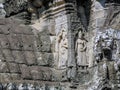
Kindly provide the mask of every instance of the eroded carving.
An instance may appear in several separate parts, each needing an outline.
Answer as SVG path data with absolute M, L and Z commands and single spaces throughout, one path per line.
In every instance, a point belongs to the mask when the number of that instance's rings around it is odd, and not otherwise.
M 95 44 L 96 42 L 95 47 L 96 55 L 95 56 L 97 61 L 98 61 L 102 60 L 106 58 L 108 60 L 116 60 L 116 56 L 115 56 L 117 52 L 117 43 L 114 36 L 114 31 L 113 31 L 109 29 L 110 30 L 107 30 L 104 32 L 98 35 L 98 37 L 96 37 L 96 41 Z
M 4 8 L 6 12 L 6 17 L 8 17 L 18 14 L 22 12 L 27 12 L 26 16 L 24 17 L 28 20 L 26 20 L 26 24 L 29 24 L 31 19 L 32 19 L 32 14 L 35 13 L 38 20 L 39 18 L 41 8 L 46 7 L 47 7 L 48 3 L 46 3 L 51 1 L 49 0 L 43 0 L 45 1 L 41 0 L 19 0 L 21 1 L 13 0 L 5 0 L 4 4 Z
M 84 35 L 80 30 L 77 41 L 76 42 L 76 46 L 75 50 L 77 54 L 77 58 L 76 56 L 77 61 L 77 65 L 80 66 L 88 66 L 88 62 L 86 54 L 87 45 L 86 47 L 87 40 L 84 38 Z
M 58 63 L 58 67 L 61 69 L 67 68 L 66 67 L 67 61 L 68 57 L 67 59 L 68 51 L 68 46 L 67 33 L 64 29 L 62 29 L 58 36 L 57 40 L 58 46 L 57 45 L 58 51 L 58 61 L 59 59 Z

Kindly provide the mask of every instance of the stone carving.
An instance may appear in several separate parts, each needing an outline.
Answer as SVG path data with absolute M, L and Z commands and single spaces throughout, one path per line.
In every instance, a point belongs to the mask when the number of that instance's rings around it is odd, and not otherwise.
M 66 68 L 67 60 L 68 50 L 68 46 L 67 33 L 64 29 L 62 29 L 58 36 L 57 40 L 58 46 L 57 45 L 58 49 L 58 61 L 59 59 L 58 63 L 58 67 L 61 69 L 62 69 Z
M 78 37 L 77 42 L 76 40 L 76 45 L 75 50 L 77 54 L 77 58 L 76 56 L 77 61 L 77 65 L 80 66 L 87 66 L 88 64 L 87 55 L 86 57 L 86 52 L 87 46 L 86 45 L 87 41 L 84 37 L 84 35 L 80 30 Z
M 6 17 L 9 17 L 17 14 L 23 12 L 27 12 L 26 18 L 27 20 L 26 24 L 27 22 L 27 24 L 30 23 L 31 17 L 32 19 L 32 14 L 35 13 L 37 18 L 38 19 L 39 19 L 40 11 L 41 8 L 45 6 L 47 7 L 48 3 L 47 5 L 46 2 L 50 2 L 50 0 L 43 0 L 45 1 L 39 0 L 19 0 L 21 1 L 13 0 L 5 0 L 4 8 L 6 12 Z
M 39 0 L 28 0 L 28 12 L 33 13 L 34 13 L 38 16 L 36 17 L 39 18 L 39 7 L 40 9 L 43 5 L 43 1 Z
M 112 6 L 110 5 L 111 3 L 111 1 L 109 0 L 108 4 L 107 2 L 108 7 L 106 7 L 110 9 L 108 9 L 108 13 L 104 24 L 104 27 L 109 27 L 113 28 L 117 30 L 119 30 L 120 26 L 119 27 L 119 23 L 120 19 L 119 21 L 120 15 L 120 6 L 119 8 L 120 1 L 117 1 L 113 0 L 112 4 L 113 3 L 116 5 Z M 118 5 L 116 4 L 119 3 Z
M 119 52 L 118 48 L 119 50 L 118 45 L 118 41 L 115 36 L 115 33 L 117 33 L 113 30 L 109 29 L 104 32 L 100 33 L 99 34 L 96 38 L 95 43 L 95 51 L 96 55 L 95 56 L 97 61 L 105 59 L 110 60 L 117 60 L 118 59 L 117 54 Z
M 120 76 L 119 74 L 119 78 L 116 73 L 120 74 L 120 50 L 119 45 L 120 47 L 120 42 L 118 39 L 120 40 L 120 36 L 119 25 L 118 29 L 111 31 L 110 29 L 106 30 L 106 27 L 99 28 L 99 23 L 101 23 L 97 19 L 96 15 L 96 10 L 94 5 L 96 5 L 95 0 L 61 0 L 54 0 L 55 4 L 51 3 L 51 7 L 41 14 L 44 15 L 40 19 L 42 23 L 37 23 L 35 19 L 36 26 L 40 28 L 36 30 L 36 29 L 26 28 L 30 26 L 24 25 L 20 25 L 24 22 L 18 22 L 19 20 L 13 21 L 16 16 L 11 18 L 5 18 L 5 23 L 3 18 L 0 21 L 0 83 L 0 90 L 4 88 L 9 90 L 13 89 L 28 90 L 70 90 L 101 90 L 110 89 L 106 86 L 112 86 L 109 88 L 116 86 L 120 86 Z M 13 14 L 12 12 L 18 13 L 20 12 L 27 11 L 28 15 L 31 18 L 35 18 L 30 15 L 35 12 L 39 17 L 38 9 L 44 6 L 43 2 L 47 0 L 6 0 L 8 7 L 6 7 L 7 14 L 8 16 Z M 116 19 L 118 26 L 119 19 L 116 18 L 119 17 L 119 10 L 111 16 L 110 20 L 106 20 L 106 16 L 104 18 L 110 27 L 113 23 L 116 27 Z M 92 63 L 91 67 L 88 67 L 88 62 L 90 66 L 90 64 L 96 60 L 93 59 L 96 59 L 98 63 L 93 66 L 93 63 Z M 57 69 L 52 65 L 53 61 L 57 61 Z M 89 1 L 93 1 L 93 4 L 89 9 L 90 3 Z M 116 65 L 116 72 L 114 72 L 114 62 Z M 80 13 L 80 19 L 78 16 L 76 10 Z M 77 10 L 76 4 L 79 3 L 78 7 L 79 9 Z M 53 54 L 57 57 L 53 60 Z M 117 32 L 115 37 L 114 31 L 118 31 Z M 51 31 L 57 31 L 53 34 Z M 63 25 L 64 29 L 60 30 Z M 34 3 L 34 1 L 38 1 L 38 3 Z M 95 20 L 99 22 L 98 23 L 94 22 Z M 105 0 L 99 1 L 98 2 L 106 1 Z M 117 89 L 115 88 L 114 90 L 119 90 L 119 88 Z M 100 12 L 105 8 L 103 7 Z M 105 15 L 108 14 L 104 11 Z M 98 27 L 93 26 L 96 24 Z M 53 38 L 57 40 L 55 42 Z M 95 52 L 93 52 L 93 49 L 95 49 Z M 95 57 L 92 55 L 95 53 Z M 89 63 L 88 61 L 88 57 L 89 55 Z M 4 84 L 2 83 L 6 83 L 6 87 Z M 19 6 L 14 9 L 17 5 Z M 49 3 L 47 1 L 46 5 Z M 25 15 L 21 13 L 20 15 Z M 96 46 L 93 48 L 94 44 Z M 119 84 L 116 82 L 119 81 Z M 63 85 L 64 87 L 60 86 Z
M 3 8 L 4 8 L 3 4 L 1 2 L 0 4 L 0 17 L 4 17 L 6 13 Z

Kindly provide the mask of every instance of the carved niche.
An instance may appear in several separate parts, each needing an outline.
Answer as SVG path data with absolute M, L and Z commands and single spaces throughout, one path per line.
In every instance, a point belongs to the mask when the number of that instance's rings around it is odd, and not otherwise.
M 84 37 L 84 35 L 80 30 L 79 32 L 78 39 L 76 40 L 76 44 L 75 51 L 77 55 L 76 54 L 77 66 L 88 66 L 88 62 L 86 54 L 87 47 L 87 43 L 86 45 L 87 41 Z
M 62 29 L 60 33 L 58 35 L 56 41 L 57 39 L 56 43 L 56 47 L 57 51 L 56 49 L 57 53 L 58 67 L 60 69 L 65 69 L 67 65 L 68 53 L 68 45 L 67 32 L 65 29 Z

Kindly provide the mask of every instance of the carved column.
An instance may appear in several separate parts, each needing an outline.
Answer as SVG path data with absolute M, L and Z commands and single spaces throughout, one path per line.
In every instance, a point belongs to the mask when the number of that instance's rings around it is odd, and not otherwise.
M 68 26 L 69 24 L 68 29 L 68 77 L 71 81 L 72 78 L 72 81 L 75 77 L 76 73 L 76 69 L 75 56 L 75 52 L 74 47 L 75 49 L 74 42 L 74 34 L 72 29 L 71 28 L 71 24 L 72 24 L 70 20 L 69 23 Z M 71 17 L 71 15 L 69 15 L 68 18 L 69 21 Z

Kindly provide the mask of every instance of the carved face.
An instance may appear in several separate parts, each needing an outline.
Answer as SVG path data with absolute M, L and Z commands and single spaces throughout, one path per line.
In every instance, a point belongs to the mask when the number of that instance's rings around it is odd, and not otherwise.
M 80 30 L 79 34 L 79 38 L 83 38 L 84 35 Z
M 65 39 L 67 36 L 67 32 L 63 32 L 62 38 Z

